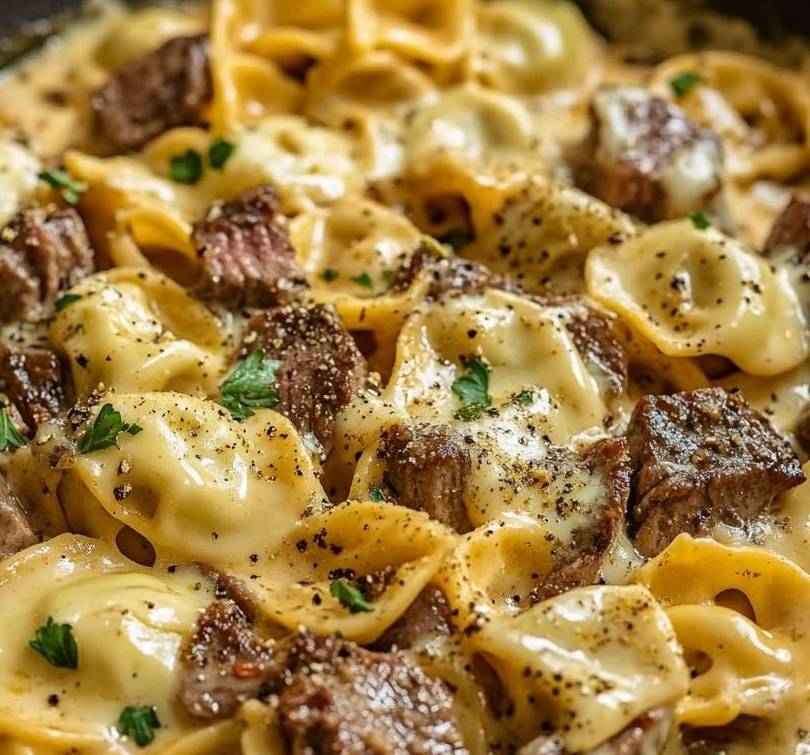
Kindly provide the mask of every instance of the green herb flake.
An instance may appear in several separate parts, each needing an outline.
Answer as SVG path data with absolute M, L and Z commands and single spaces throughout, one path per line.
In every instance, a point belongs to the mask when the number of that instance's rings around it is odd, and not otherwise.
M 134 740 L 139 747 L 143 747 L 151 743 L 155 737 L 154 730 L 161 726 L 156 710 L 153 706 L 127 706 L 121 711 L 116 727 L 121 734 Z
M 453 382 L 451 389 L 463 406 L 455 414 L 456 418 L 466 420 L 475 419 L 487 408 L 491 406 L 491 398 L 488 392 L 489 384 L 489 368 L 482 362 L 476 359 L 464 359 L 462 361 L 466 370 L 465 374 Z
M 124 423 L 121 414 L 110 404 L 104 404 L 88 430 L 82 438 L 79 445 L 79 452 L 88 453 L 115 445 L 118 434 L 126 430 L 129 426 Z
M 669 83 L 676 96 L 682 97 L 695 86 L 703 82 L 704 78 L 699 74 L 692 72 L 686 72 L 671 79 Z
M 689 215 L 689 217 L 696 229 L 703 230 L 709 228 L 712 224 L 708 216 L 702 212 L 694 212 Z
M 202 174 L 203 163 L 200 154 L 194 150 L 188 149 L 184 153 L 172 157 L 170 161 L 170 175 L 172 180 L 179 183 L 190 184 L 196 183 L 200 178 Z
M 377 502 L 382 502 L 386 501 L 385 495 L 382 491 L 379 486 L 373 486 L 369 491 L 368 496 L 370 501 Z
M 87 184 L 74 180 L 67 171 L 59 169 L 50 169 L 38 172 L 38 178 L 48 184 L 55 189 L 61 189 L 63 199 L 69 204 L 73 205 L 77 204 L 82 194 L 87 191 Z
M 260 350 L 255 350 L 240 362 L 222 386 L 221 395 L 221 402 L 231 413 L 235 419 L 245 419 L 253 416 L 255 408 L 272 408 L 279 402 L 279 396 L 275 383 L 279 362 L 266 359 Z
M 82 297 L 76 294 L 66 294 L 56 300 L 54 306 L 56 312 L 60 312 L 81 299 Z
M 361 612 L 374 612 L 374 606 L 365 597 L 361 591 L 352 586 L 344 579 L 340 578 L 332 582 L 330 586 L 330 593 L 336 599 L 353 614 Z
M 520 403 L 527 404 L 531 404 L 534 400 L 534 396 L 533 391 L 525 390 L 516 395 L 515 400 Z
M 357 276 L 351 277 L 351 281 L 365 288 L 372 289 L 373 287 L 373 282 L 371 278 L 368 273 L 364 272 Z
M 70 624 L 59 624 L 54 622 L 53 618 L 49 616 L 45 624 L 38 628 L 33 639 L 29 641 L 29 646 L 41 655 L 52 665 L 59 668 L 78 669 L 78 649 L 76 641 L 72 633 L 72 628 Z
M 19 448 L 26 445 L 26 441 L 5 411 L 0 409 L 0 452 L 4 452 L 12 448 Z
M 450 247 L 456 252 L 461 250 L 473 242 L 475 239 L 472 233 L 463 229 L 454 229 L 437 238 L 439 242 Z
M 211 143 L 208 154 L 209 163 L 213 169 L 221 170 L 232 155 L 236 148 L 235 144 L 223 138 L 218 138 Z
M 331 268 L 327 268 L 321 271 L 320 276 L 325 282 L 331 282 L 337 279 L 340 275 L 339 271 Z
M 125 429 L 128 434 L 132 436 L 136 436 L 143 431 L 142 427 L 136 423 L 134 423 L 126 426 L 125 425 Z

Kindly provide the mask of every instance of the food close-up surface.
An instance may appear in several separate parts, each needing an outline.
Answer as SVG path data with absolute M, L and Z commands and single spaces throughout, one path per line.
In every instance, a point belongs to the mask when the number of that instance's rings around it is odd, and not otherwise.
M 215 0 L 209 3 L 51 3 L 24 19 L 6 2 L 0 74 L 0 755 L 754 755 L 807 755 L 810 750 L 810 34 L 788 11 L 777 34 L 760 16 L 665 0 Z

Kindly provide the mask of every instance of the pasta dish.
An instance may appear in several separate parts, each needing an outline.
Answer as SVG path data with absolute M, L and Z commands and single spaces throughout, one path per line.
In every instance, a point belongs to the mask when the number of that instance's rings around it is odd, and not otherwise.
M 0 755 L 162 753 L 173 755 L 443 754 L 594 755 L 810 754 L 810 189 L 810 67 L 802 55 L 757 54 L 745 47 L 680 52 L 652 62 L 599 35 L 569 0 L 213 0 L 212 4 L 139 7 L 99 3 L 0 78 Z

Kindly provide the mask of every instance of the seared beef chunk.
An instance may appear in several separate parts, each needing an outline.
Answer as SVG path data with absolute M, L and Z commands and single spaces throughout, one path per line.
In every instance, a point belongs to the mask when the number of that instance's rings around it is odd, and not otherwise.
M 599 583 L 603 560 L 614 539 L 621 528 L 629 494 L 631 470 L 627 444 L 623 439 L 606 439 L 596 443 L 584 453 L 582 462 L 599 482 L 604 495 L 602 507 L 592 521 L 574 531 L 571 542 L 557 555 L 554 567 L 541 583 L 533 589 L 529 596 L 530 603 L 535 603 L 548 599 L 574 588 Z
M 407 290 L 421 271 L 426 269 L 430 271 L 430 283 L 425 297 L 429 300 L 435 300 L 447 296 L 453 296 L 481 294 L 488 288 L 492 288 L 520 293 L 521 289 L 506 277 L 493 272 L 483 265 L 460 257 L 439 257 L 431 248 L 422 246 L 414 253 L 409 261 L 398 270 L 391 283 L 391 289 L 398 292 Z
M 415 663 L 400 653 L 376 653 L 339 639 L 303 636 L 296 639 L 289 653 L 287 677 L 278 697 L 278 713 L 280 726 L 289 751 L 298 755 L 351 755 L 363 753 L 420 753 L 437 755 L 466 753 L 451 707 L 451 699 L 441 683 L 428 677 Z
M 137 149 L 170 128 L 183 125 L 195 125 L 202 122 L 202 111 L 213 95 L 209 62 L 209 43 L 207 35 L 171 39 L 156 50 L 128 63 L 108 80 L 93 96 L 92 103 L 102 135 L 117 152 Z
M 677 534 L 684 532 L 705 536 L 718 522 L 742 526 L 770 506 L 779 494 L 804 481 L 799 461 L 789 444 L 775 432 L 766 418 L 754 410 L 738 395 L 718 387 L 660 396 L 647 396 L 638 403 L 630 420 L 628 436 L 634 472 L 629 514 L 630 529 L 637 547 L 644 555 L 653 556 L 662 551 Z
M 50 315 L 50 309 L 61 290 L 71 287 L 94 270 L 94 259 L 82 220 L 74 209 L 67 208 L 48 212 L 42 209 L 31 209 L 20 212 L 0 233 L 0 280 L 3 286 L 3 295 L 0 299 L 0 321 L 4 323 Z
M 692 212 L 707 209 L 721 189 L 722 154 L 721 143 L 716 135 L 688 119 L 680 108 L 640 88 L 621 87 L 603 89 L 595 95 L 592 107 L 593 123 L 591 133 L 575 159 L 575 178 L 580 187 L 615 207 L 632 213 L 647 222 L 685 216 Z
M 62 366 L 56 353 L 47 346 L 28 346 L 11 343 L 0 343 L 0 391 L 7 395 L 32 435 L 39 425 L 55 417 L 67 407 Z
M 642 714 L 626 728 L 601 745 L 590 751 L 587 755 L 649 755 L 662 752 L 668 736 L 672 720 L 672 710 L 664 708 L 657 708 Z M 517 755 L 570 755 L 563 742 L 559 737 L 542 735 L 520 749 Z
M 206 610 L 198 621 L 193 635 L 181 652 L 180 701 L 191 715 L 205 719 L 227 718 L 233 715 L 244 701 L 258 696 L 270 676 L 278 673 L 278 669 L 272 664 L 271 654 L 253 627 L 245 611 L 231 599 L 216 599 Z
M 792 196 L 791 200 L 783 212 L 778 216 L 773 225 L 764 247 L 764 253 L 770 255 L 785 250 L 803 261 L 810 252 L 810 195 L 803 193 L 797 193 Z
M 314 433 L 327 456 L 332 448 L 336 415 L 364 385 L 366 376 L 365 360 L 351 337 L 343 327 L 332 306 L 309 304 L 292 304 L 256 313 L 251 319 L 243 347 L 245 353 L 259 348 L 267 357 L 281 362 L 276 374 L 280 401 L 276 409 L 288 417 L 302 433 Z
M 461 438 L 451 431 L 441 426 L 421 425 L 410 426 L 394 425 L 382 433 L 378 454 L 384 465 L 384 481 L 395 497 L 397 504 L 424 511 L 431 517 L 461 533 L 472 530 L 465 505 L 464 496 L 466 480 L 471 468 L 470 455 Z
M 38 538 L 32 529 L 22 505 L 6 478 L 0 473 L 0 561 L 37 542 Z
M 286 225 L 278 207 L 277 197 L 271 186 L 264 185 L 246 191 L 232 201 L 213 204 L 205 219 L 195 224 L 191 237 L 198 251 L 201 269 L 199 279 L 191 292 L 200 299 L 232 309 L 273 306 L 287 301 L 305 286 L 305 280 L 295 260 L 295 252 L 290 242 Z
M 438 636 L 449 636 L 453 630 L 451 611 L 444 594 L 438 587 L 429 584 L 420 593 L 400 618 L 391 626 L 384 633 L 375 643 L 375 649 L 388 650 L 392 648 L 407 649 L 426 642 Z

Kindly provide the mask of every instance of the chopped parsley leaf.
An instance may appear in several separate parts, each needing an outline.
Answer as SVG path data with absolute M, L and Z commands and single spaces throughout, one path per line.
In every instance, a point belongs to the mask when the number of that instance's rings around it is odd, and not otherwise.
M 61 297 L 55 301 L 54 307 L 56 312 L 60 312 L 62 311 L 72 304 L 81 299 L 81 296 L 76 294 L 66 294 Z
M 689 217 L 696 229 L 703 230 L 709 228 L 712 224 L 708 216 L 702 212 L 697 211 L 690 214 Z
M 125 426 L 126 431 L 129 435 L 133 436 L 137 435 L 143 431 L 142 427 L 135 423 Z
M 491 405 L 491 398 L 488 392 L 489 384 L 489 368 L 482 362 L 476 359 L 464 359 L 462 361 L 467 373 L 453 382 L 451 389 L 463 406 L 455 413 L 456 418 L 467 420 L 475 419 L 487 408 Z
M 124 423 L 121 414 L 110 404 L 105 404 L 98 413 L 92 425 L 81 439 L 78 450 L 82 453 L 88 453 L 115 445 L 118 434 L 125 431 L 133 435 L 141 431 L 138 425 L 131 425 Z M 132 433 L 132 427 L 138 428 Z
M 525 390 L 516 395 L 515 400 L 520 403 L 527 404 L 531 404 L 534 400 L 534 393 L 528 390 Z
M 223 138 L 218 138 L 210 144 L 208 155 L 208 160 L 213 169 L 221 170 L 232 155 L 236 148 L 235 144 Z
M 365 597 L 360 590 L 352 586 L 344 579 L 340 578 L 332 582 L 330 586 L 330 592 L 342 605 L 348 609 L 350 613 L 369 612 L 374 612 L 374 607 Z
M 29 646 L 41 655 L 53 666 L 63 668 L 74 669 L 78 668 L 78 649 L 76 641 L 72 633 L 72 628 L 70 624 L 59 624 L 54 622 L 53 618 L 49 616 L 45 625 L 40 626 L 35 633 L 34 639 L 29 641 Z
M 379 486 L 373 486 L 369 491 L 368 496 L 370 501 L 377 502 L 384 502 L 386 499 L 384 494 Z
M 254 415 L 254 408 L 272 408 L 279 402 L 279 395 L 275 386 L 276 378 L 275 373 L 279 366 L 279 362 L 266 359 L 261 351 L 255 350 L 240 362 L 222 386 L 221 395 L 221 402 L 231 413 L 235 419 L 245 419 Z
M 699 74 L 692 72 L 686 72 L 672 78 L 669 83 L 674 93 L 679 97 L 683 96 L 696 85 L 703 82 L 704 78 Z
M 173 156 L 170 161 L 170 175 L 172 180 L 179 183 L 192 184 L 196 183 L 201 177 L 203 168 L 202 159 L 199 153 L 191 149 L 187 149 L 183 154 Z
M 4 452 L 12 448 L 19 448 L 26 445 L 26 441 L 14 424 L 8 415 L 5 410 L 0 410 L 0 451 Z
M 38 178 L 56 189 L 62 189 L 62 198 L 69 204 L 73 205 L 78 203 L 80 196 L 88 189 L 85 183 L 74 180 L 67 171 L 59 169 L 50 169 L 38 172 Z
M 339 271 L 331 268 L 326 268 L 320 272 L 320 276 L 323 280 L 327 282 L 331 282 L 337 279 L 340 275 Z
M 463 229 L 452 229 L 437 239 L 439 242 L 451 247 L 456 253 L 474 241 L 474 237 L 472 233 Z
M 351 277 L 351 281 L 361 286 L 369 289 L 373 288 L 373 282 L 371 278 L 368 273 L 364 272 L 357 276 Z
M 162 725 L 153 706 L 127 706 L 121 711 L 116 727 L 122 735 L 132 738 L 139 747 L 143 747 L 151 743 L 155 736 L 154 730 Z

